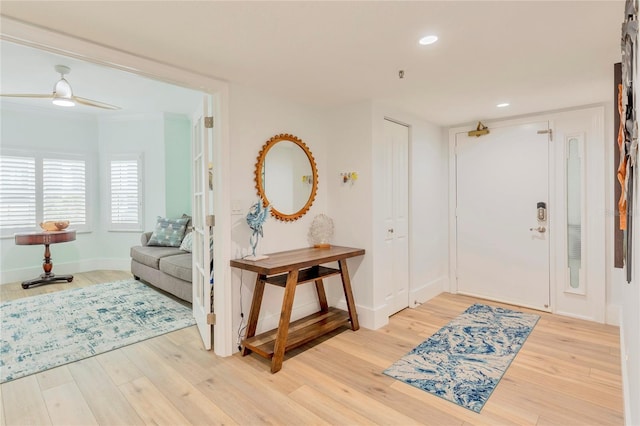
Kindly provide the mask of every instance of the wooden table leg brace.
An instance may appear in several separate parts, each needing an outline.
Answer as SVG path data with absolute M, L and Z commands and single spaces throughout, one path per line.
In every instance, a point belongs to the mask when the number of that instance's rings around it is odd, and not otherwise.
M 339 264 L 345 297 L 348 309 L 349 316 L 351 320 L 351 326 L 353 331 L 359 330 L 359 323 L 354 299 L 353 297 L 351 284 L 347 267 L 347 263 L 346 259 L 339 260 Z
M 274 373 L 281 370 L 286 346 L 289 327 L 293 304 L 298 277 L 298 270 L 293 270 L 288 273 L 279 323 L 276 341 L 275 340 L 274 354 L 272 359 L 271 372 Z
M 248 320 L 245 339 L 255 336 L 259 314 L 264 292 L 266 275 L 258 274 L 256 280 L 253 297 Z M 252 352 L 245 345 L 242 351 L 242 355 L 245 356 Z

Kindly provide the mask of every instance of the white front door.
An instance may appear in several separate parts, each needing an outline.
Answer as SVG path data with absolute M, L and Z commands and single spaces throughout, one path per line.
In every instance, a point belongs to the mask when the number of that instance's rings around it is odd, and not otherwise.
M 385 119 L 384 124 L 386 159 L 384 186 L 383 190 L 386 198 L 385 225 L 385 266 L 387 289 L 386 300 L 389 316 L 409 306 L 409 254 L 408 231 L 409 224 L 408 215 L 408 180 L 409 172 L 408 168 L 409 130 L 407 126 Z
M 211 229 L 207 222 L 207 217 L 211 215 L 209 166 L 212 162 L 210 157 L 211 147 L 213 140 L 213 130 L 205 125 L 205 118 L 212 115 L 211 99 L 208 95 L 204 97 L 203 104 L 194 115 L 192 122 L 192 149 L 193 181 L 192 221 L 193 229 L 192 274 L 192 304 L 193 314 L 205 348 L 209 351 L 212 347 L 213 318 L 212 311 L 211 256 L 210 248 Z
M 456 204 L 457 292 L 548 311 L 550 303 L 550 263 L 549 248 L 550 234 L 554 230 L 549 228 L 548 212 L 543 220 L 537 216 L 539 202 L 549 207 L 549 134 L 537 134 L 550 128 L 548 121 L 538 122 L 490 129 L 489 135 L 477 137 L 461 133 L 456 133 L 456 173 L 457 195 Z

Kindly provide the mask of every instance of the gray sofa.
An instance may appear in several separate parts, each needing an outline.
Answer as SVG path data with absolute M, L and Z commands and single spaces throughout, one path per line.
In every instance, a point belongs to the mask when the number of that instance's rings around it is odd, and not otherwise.
M 141 246 L 132 246 L 130 250 L 131 260 L 131 271 L 135 279 L 143 281 L 188 302 L 192 303 L 192 257 L 190 252 L 184 251 L 176 247 L 148 246 L 147 244 L 153 232 L 146 232 L 141 235 Z

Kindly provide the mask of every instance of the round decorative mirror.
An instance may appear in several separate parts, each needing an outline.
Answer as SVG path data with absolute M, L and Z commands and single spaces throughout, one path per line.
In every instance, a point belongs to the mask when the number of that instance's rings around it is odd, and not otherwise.
M 293 221 L 299 219 L 309 210 L 316 196 L 318 179 L 315 161 L 310 151 L 304 142 L 295 136 L 288 134 L 279 134 L 267 141 L 258 155 L 255 172 L 255 180 L 257 192 L 264 204 L 271 206 L 271 215 L 282 221 Z

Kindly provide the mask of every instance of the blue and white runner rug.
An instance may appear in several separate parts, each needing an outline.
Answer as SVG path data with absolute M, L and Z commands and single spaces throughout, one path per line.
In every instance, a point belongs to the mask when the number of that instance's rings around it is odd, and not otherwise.
M 102 353 L 195 324 L 191 309 L 135 280 L 124 280 L 115 282 L 59 291 L 0 303 L 1 326 L 0 331 L 0 383 L 12 380 Z
M 540 316 L 481 304 L 475 304 L 383 372 L 385 374 L 476 412 L 481 410 L 537 322 Z

